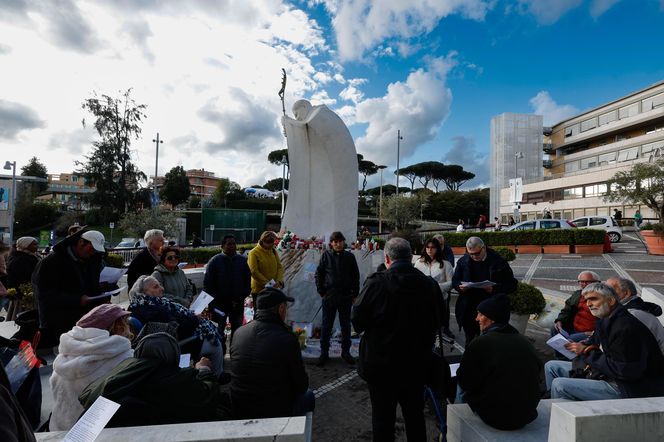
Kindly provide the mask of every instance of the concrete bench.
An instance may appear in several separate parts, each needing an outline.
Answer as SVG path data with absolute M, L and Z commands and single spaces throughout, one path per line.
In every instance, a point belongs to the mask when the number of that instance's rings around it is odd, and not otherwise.
M 213 422 L 134 427 L 108 428 L 103 430 L 95 442 L 190 442 L 197 441 L 210 442 L 241 441 L 245 442 L 254 441 L 311 442 L 312 416 L 310 412 L 307 416 L 279 418 Z M 62 441 L 67 432 L 35 433 L 38 442 Z

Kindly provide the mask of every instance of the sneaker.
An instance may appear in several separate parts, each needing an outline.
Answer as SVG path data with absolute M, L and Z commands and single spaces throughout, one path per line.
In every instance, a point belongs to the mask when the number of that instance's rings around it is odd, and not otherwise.
M 323 367 L 326 364 L 329 359 L 329 356 L 327 355 L 321 355 L 318 360 L 317 364 L 315 364 L 319 367 Z
M 350 353 L 346 352 L 344 353 L 342 353 L 341 357 L 344 361 L 350 365 L 354 365 L 355 363 L 355 359 Z

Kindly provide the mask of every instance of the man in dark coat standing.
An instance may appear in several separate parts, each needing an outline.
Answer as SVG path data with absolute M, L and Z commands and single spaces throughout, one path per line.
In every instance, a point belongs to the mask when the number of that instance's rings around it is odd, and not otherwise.
M 410 244 L 403 238 L 393 238 L 387 242 L 384 251 L 387 270 L 372 274 L 367 279 L 352 311 L 352 323 L 357 332 L 364 333 L 361 339 L 358 369 L 359 375 L 368 383 L 372 410 L 373 441 L 392 442 L 395 437 L 394 430 L 396 406 L 400 404 L 405 423 L 408 441 L 426 441 L 426 429 L 423 412 L 424 404 L 424 387 L 430 363 L 437 324 L 435 315 L 438 307 L 431 280 L 412 265 L 412 253 Z
M 224 336 L 223 332 L 227 317 L 231 325 L 231 339 L 238 328 L 242 326 L 244 315 L 244 299 L 250 295 L 251 289 L 251 273 L 245 257 L 237 254 L 237 249 L 235 237 L 227 234 L 222 240 L 222 252 L 212 257 L 208 263 L 204 278 L 204 290 L 215 298 L 211 306 L 225 313 L 226 319 L 215 312 L 213 319 L 219 324 L 220 334 Z
M 145 248 L 135 256 L 128 267 L 127 276 L 128 290 L 130 290 L 140 275 L 151 275 L 156 267 L 159 263 L 160 251 L 165 242 L 163 230 L 152 229 L 147 231 L 144 236 Z
M 463 355 L 457 374 L 457 379 L 459 390 L 458 399 L 468 404 L 480 417 L 488 425 L 501 430 L 517 430 L 537 418 L 537 407 L 541 395 L 539 386 L 542 364 L 532 344 L 514 328 L 508 324 L 510 316 L 510 303 L 506 295 L 488 297 L 478 305 L 476 318 L 482 334 L 471 342 Z
M 480 237 L 470 237 L 466 244 L 466 254 L 458 260 L 453 277 L 452 286 L 460 293 L 454 309 L 459 328 L 464 330 L 466 346 L 481 332 L 475 319 L 477 306 L 482 301 L 493 295 L 514 293 L 517 287 L 517 282 L 509 265 L 501 256 L 491 249 L 487 248 Z M 478 283 L 487 281 L 482 287 L 469 287 L 469 283 Z
M 360 277 L 356 259 L 352 253 L 345 250 L 345 238 L 341 232 L 337 231 L 331 234 L 330 239 L 331 250 L 326 250 L 321 256 L 315 276 L 317 290 L 322 299 L 322 323 L 320 345 L 322 351 L 317 365 L 323 367 L 329 358 L 329 352 L 331 333 L 337 311 L 339 312 L 339 320 L 342 336 L 342 352 L 341 357 L 349 364 L 355 364 L 354 358 L 350 354 L 351 341 L 350 337 L 351 329 L 351 322 L 350 318 L 352 303 L 359 293 L 359 281 Z
M 230 390 L 236 418 L 243 419 L 269 418 L 302 415 L 314 410 L 314 393 L 308 390 L 309 380 L 302 359 L 298 339 L 284 322 L 287 314 L 287 302 L 294 302 L 293 298 L 287 296 L 281 291 L 275 288 L 264 288 L 257 298 L 257 310 L 253 321 L 239 328 L 231 344 L 230 351 L 232 376 Z
M 108 301 L 110 297 L 90 299 L 101 294 L 99 279 L 102 268 L 100 254 L 104 254 L 104 235 L 97 231 L 82 230 L 69 236 L 54 246 L 53 252 L 39 262 L 33 274 L 32 281 L 36 300 L 37 298 L 42 339 L 49 343 L 57 343 L 61 334 L 70 331 L 78 320 L 95 306 Z

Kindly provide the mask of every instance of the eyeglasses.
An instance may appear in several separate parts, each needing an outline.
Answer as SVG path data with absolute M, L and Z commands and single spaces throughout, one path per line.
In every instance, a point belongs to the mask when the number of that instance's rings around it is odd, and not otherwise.
M 166 260 L 172 261 L 173 260 L 179 260 L 180 258 L 179 256 L 175 255 L 168 255 L 167 257 L 166 255 Z
M 587 284 L 599 282 L 600 281 L 594 280 L 578 280 L 576 281 L 580 284 Z
M 479 256 L 481 255 L 484 248 L 483 246 L 479 251 L 475 252 L 472 252 L 468 251 L 468 253 L 471 257 L 474 256 Z

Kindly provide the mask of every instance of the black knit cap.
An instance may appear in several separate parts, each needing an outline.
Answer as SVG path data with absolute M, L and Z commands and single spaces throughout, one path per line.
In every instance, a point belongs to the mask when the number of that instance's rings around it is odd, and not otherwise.
M 497 296 L 493 296 L 483 301 L 478 305 L 477 310 L 485 316 L 499 324 L 505 324 L 509 322 L 510 316 L 510 302 L 508 297 L 504 295 L 499 295 Z
M 280 304 L 284 302 L 294 302 L 294 298 L 286 296 L 281 290 L 272 287 L 268 287 L 263 289 L 262 291 L 258 293 L 256 302 L 258 310 L 269 309 Z

